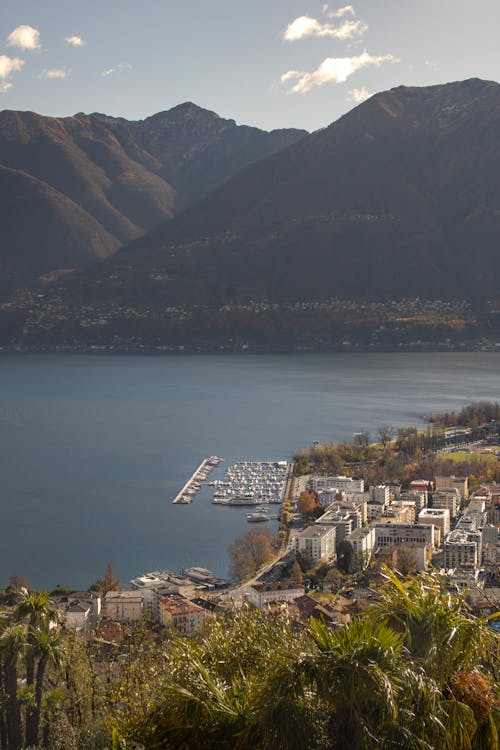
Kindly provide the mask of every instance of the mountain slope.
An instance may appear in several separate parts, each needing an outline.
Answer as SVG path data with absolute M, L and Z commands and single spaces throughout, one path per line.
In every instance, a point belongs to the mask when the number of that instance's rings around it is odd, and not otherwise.
M 329 127 L 252 166 L 165 225 L 160 226 L 115 256 L 111 262 L 72 282 L 82 298 L 90 292 L 87 281 L 98 275 L 104 279 L 98 297 L 111 293 L 127 300 L 164 300 L 199 304 L 230 299 L 313 299 L 337 296 L 356 298 L 389 298 L 419 295 L 429 298 L 472 298 L 497 294 L 500 277 L 500 85 L 474 79 L 463 82 L 423 88 L 400 87 L 373 97 Z M 149 281 L 151 266 L 163 275 L 163 283 Z M 116 280 L 105 280 L 111 271 Z
M 13 170 L 0 165 L 0 194 L 2 198 L 2 233 L 0 269 L 0 294 L 11 288 L 29 283 L 34 275 L 39 275 L 47 272 L 47 258 L 50 258 L 51 269 L 86 266 L 116 250 L 117 242 L 93 217 L 65 196 L 45 183 L 19 170 Z
M 236 124 L 190 104 L 157 115 L 142 122 L 134 122 L 98 115 L 79 114 L 68 118 L 44 117 L 31 112 L 0 111 L 0 166 L 20 174 L 16 184 L 19 198 L 29 203 L 37 215 L 38 236 L 23 230 L 15 242 L 19 252 L 7 256 L 0 247 L 0 262 L 12 272 L 3 280 L 4 288 L 19 278 L 27 279 L 55 268 L 81 267 L 97 257 L 107 256 L 122 244 L 126 244 L 165 219 L 171 219 L 179 203 L 184 205 L 236 171 L 240 166 L 280 148 L 303 135 L 302 131 L 287 131 L 270 134 Z M 58 212 L 48 214 L 47 226 L 43 226 L 43 199 L 38 207 L 35 202 L 42 195 L 58 203 Z M 70 246 L 65 242 L 72 223 Z M 89 217 L 88 226 L 82 225 L 82 216 Z M 60 232 L 57 226 L 56 215 L 61 219 Z M 29 259 L 36 260 L 30 270 Z M 5 187 L 0 197 L 8 196 Z M 170 173 L 177 184 L 173 188 Z M 41 192 L 40 183 L 47 187 Z M 35 181 L 26 180 L 29 174 Z M 0 218 L 5 219 L 1 207 Z

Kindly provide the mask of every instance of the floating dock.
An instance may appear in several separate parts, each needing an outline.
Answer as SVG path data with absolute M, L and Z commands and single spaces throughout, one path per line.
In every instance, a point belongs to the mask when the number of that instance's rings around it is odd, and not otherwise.
M 211 457 L 204 459 L 192 475 L 187 481 L 181 490 L 172 500 L 172 504 L 190 504 L 194 496 L 200 488 L 197 484 L 205 480 L 209 472 L 219 464 L 223 460 L 215 456 L 211 456 Z

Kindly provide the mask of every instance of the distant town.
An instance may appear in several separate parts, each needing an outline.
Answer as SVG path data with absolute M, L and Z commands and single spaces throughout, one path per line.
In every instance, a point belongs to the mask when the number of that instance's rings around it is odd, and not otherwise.
M 322 300 L 301 300 L 278 302 L 253 300 L 216 305 L 137 303 L 98 301 L 80 303 L 63 288 L 46 293 L 21 290 L 10 300 L 0 304 L 1 337 L 0 351 L 155 352 L 209 351 L 328 350 L 500 350 L 499 309 L 497 300 L 484 300 L 479 307 L 464 300 L 393 299 L 383 301 L 333 298 Z

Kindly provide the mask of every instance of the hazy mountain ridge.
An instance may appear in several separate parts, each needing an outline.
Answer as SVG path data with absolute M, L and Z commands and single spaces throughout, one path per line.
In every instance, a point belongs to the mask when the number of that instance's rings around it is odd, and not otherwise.
M 186 205 L 191 200 L 190 193 L 199 194 L 233 174 L 239 166 L 230 149 L 239 148 L 244 162 L 255 160 L 303 135 L 301 131 L 285 131 L 281 136 L 239 126 L 191 104 L 180 106 L 139 123 L 97 114 L 93 115 L 78 114 L 67 118 L 46 117 L 30 112 L 0 111 L 0 165 L 19 174 L 16 183 L 18 202 L 3 219 L 12 227 L 14 242 L 0 252 L 4 289 L 56 268 L 82 267 L 110 254 L 163 220 L 172 218 L 178 203 Z M 20 231 L 16 238 L 15 227 L 26 221 L 23 200 L 28 202 L 36 215 L 36 232 Z M 206 157 L 199 166 L 200 154 L 212 150 L 217 168 L 211 170 Z M 51 220 L 44 226 L 42 205 L 52 207 Z M 41 194 L 39 182 L 45 184 L 44 199 L 39 211 L 35 199 Z M 224 145 L 224 133 L 231 130 L 230 146 Z M 6 177 L 4 173 L 2 196 L 8 199 Z M 170 171 L 177 184 L 173 187 L 169 178 Z M 204 174 L 203 185 L 198 178 L 200 172 Z M 247 130 L 256 131 L 250 140 Z M 20 175 L 31 176 L 33 180 L 22 179 Z M 53 219 L 59 215 L 61 227 Z

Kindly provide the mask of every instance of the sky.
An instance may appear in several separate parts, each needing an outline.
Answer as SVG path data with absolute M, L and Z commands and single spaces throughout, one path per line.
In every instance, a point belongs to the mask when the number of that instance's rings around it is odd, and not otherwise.
M 117 0 L 2 0 L 0 19 L 0 109 L 31 110 L 46 115 L 63 117 L 80 112 L 99 112 L 138 120 L 189 100 L 236 122 L 270 130 L 287 126 L 313 130 L 324 127 L 374 93 L 400 85 L 423 86 L 476 77 L 500 81 L 499 31 L 500 27 L 500 0 L 354 0 L 353 4 L 302 0 Z

